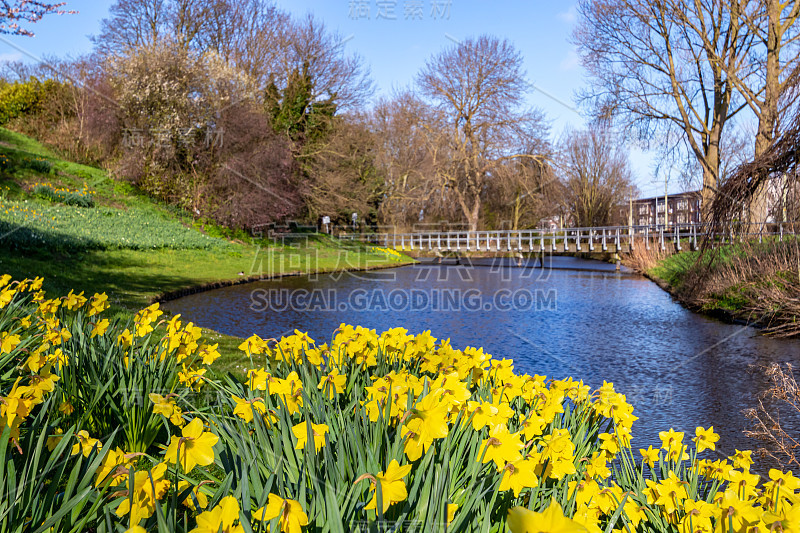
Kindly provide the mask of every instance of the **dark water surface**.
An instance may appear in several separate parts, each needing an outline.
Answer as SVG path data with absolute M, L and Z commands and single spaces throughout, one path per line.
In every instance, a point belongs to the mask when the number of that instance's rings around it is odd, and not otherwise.
M 514 358 L 516 371 L 562 378 L 571 376 L 597 388 L 606 379 L 627 396 L 639 418 L 634 427 L 634 448 L 660 443 L 657 432 L 673 427 L 693 438 L 695 426 L 712 426 L 722 436 L 717 448 L 726 454 L 758 446 L 741 433 L 748 424 L 741 411 L 756 405 L 756 396 L 767 387 L 761 375 L 750 371 L 750 366 L 778 362 L 796 362 L 800 356 L 800 342 L 763 338 L 752 328 L 721 323 L 686 310 L 655 284 L 636 274 L 615 271 L 612 265 L 566 257 L 554 257 L 551 268 L 500 268 L 488 266 L 420 265 L 377 272 L 294 278 L 236 286 L 184 297 L 163 306 L 202 326 L 242 338 L 254 333 L 266 338 L 289 334 L 297 327 L 319 342 L 327 342 L 341 322 L 382 330 L 400 326 L 415 334 L 427 330 L 440 339 L 450 338 L 454 347 L 480 346 L 497 358 Z

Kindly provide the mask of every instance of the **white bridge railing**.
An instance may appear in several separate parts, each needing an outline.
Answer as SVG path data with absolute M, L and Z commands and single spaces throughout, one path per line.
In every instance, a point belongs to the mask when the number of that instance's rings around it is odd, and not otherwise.
M 367 242 L 375 245 L 404 251 L 529 253 L 548 252 L 555 253 L 578 252 L 597 252 L 628 253 L 640 246 L 649 249 L 654 246 L 666 250 L 669 246 L 678 251 L 685 249 L 695 250 L 705 236 L 702 224 L 678 224 L 673 226 L 631 226 L 580 228 L 568 228 L 556 230 L 476 231 L 351 234 L 340 235 L 340 239 Z M 741 226 L 729 234 L 715 236 L 715 242 L 722 244 L 752 237 L 762 239 L 773 235 L 783 241 L 784 236 L 795 234 L 795 224 L 775 224 L 767 226 L 761 225 L 743 229 Z

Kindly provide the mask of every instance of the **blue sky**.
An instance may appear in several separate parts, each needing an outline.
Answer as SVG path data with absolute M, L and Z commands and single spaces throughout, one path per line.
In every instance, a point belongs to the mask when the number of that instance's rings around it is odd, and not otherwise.
M 575 23 L 574 2 L 555 0 L 276 0 L 279 6 L 299 17 L 310 11 L 347 39 L 347 49 L 362 55 L 370 68 L 380 92 L 387 93 L 410 84 L 427 59 L 457 40 L 486 33 L 507 38 L 522 52 L 529 81 L 538 89 L 530 93 L 529 104 L 543 109 L 553 124 L 553 136 L 557 138 L 566 127 L 580 128 L 585 122 L 573 109 L 575 93 L 587 82 L 569 38 Z M 111 0 L 71 0 L 66 7 L 79 11 L 76 15 L 51 16 L 32 27 L 37 36 L 33 38 L 4 36 L 0 37 L 0 60 L 9 59 L 33 60 L 46 55 L 76 56 L 91 50 L 89 36 L 98 32 L 100 20 L 107 15 Z M 642 195 L 663 194 L 663 184 L 654 183 L 647 156 L 634 153 L 632 157 Z M 432 13 L 435 2 L 439 9 L 436 16 Z M 669 188 L 674 192 L 680 189 L 677 183 Z M 407 8 L 412 18 L 406 19 Z
M 365 57 L 380 88 L 385 91 L 406 85 L 413 79 L 428 58 L 463 38 L 487 33 L 508 38 L 523 54 L 529 81 L 572 106 L 572 91 L 582 84 L 582 74 L 568 37 L 574 20 L 574 10 L 565 1 L 451 0 L 448 16 L 432 17 L 433 0 L 399 0 L 382 2 L 387 5 L 395 5 L 396 20 L 378 19 L 380 0 L 355 1 L 347 0 L 279 0 L 277 4 L 297 15 L 312 12 L 347 38 L 349 47 Z M 577 114 L 542 94 L 532 94 L 530 103 L 544 109 L 552 119 L 564 124 L 569 122 L 579 125 L 583 122 Z M 405 20 L 405 8 L 414 4 L 423 5 L 422 20 Z M 370 18 L 353 19 L 352 6 L 360 3 L 371 7 Z M 447 0 L 435 0 L 440 6 L 447 6 Z

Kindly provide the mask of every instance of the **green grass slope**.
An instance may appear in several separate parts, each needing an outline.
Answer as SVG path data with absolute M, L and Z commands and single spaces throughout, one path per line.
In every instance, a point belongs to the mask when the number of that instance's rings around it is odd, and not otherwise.
M 358 243 L 345 243 L 315 234 L 288 243 L 254 239 L 244 234 L 236 234 L 209 223 L 195 220 L 138 192 L 132 185 L 112 179 L 104 170 L 64 160 L 31 138 L 0 128 L 0 274 L 7 273 L 17 278 L 40 276 L 45 278 L 45 290 L 52 296 L 64 295 L 70 291 L 107 292 L 115 315 L 123 319 L 165 294 L 173 294 L 201 286 L 238 282 L 245 279 L 295 273 L 375 268 L 406 263 L 410 261 Z M 234 349 L 239 340 L 218 336 L 225 349 L 221 367 L 232 363 L 239 356 Z M 57 200 L 72 195 L 89 198 L 93 207 L 82 207 Z M 59 194 L 41 194 L 41 190 L 55 191 Z

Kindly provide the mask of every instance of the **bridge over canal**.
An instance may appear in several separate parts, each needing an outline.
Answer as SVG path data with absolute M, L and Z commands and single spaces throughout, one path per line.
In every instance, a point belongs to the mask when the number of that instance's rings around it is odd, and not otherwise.
M 648 250 L 654 247 L 667 251 L 695 250 L 705 237 L 703 226 L 696 224 L 679 224 L 668 228 L 661 226 L 633 226 L 578 228 L 569 228 L 558 230 L 473 231 L 353 234 L 340 236 L 341 239 L 356 240 L 413 254 L 479 253 L 558 254 L 592 253 L 628 254 L 640 246 Z M 715 238 L 721 244 L 729 243 L 735 239 L 776 237 L 782 240 L 785 236 L 794 234 L 794 226 L 777 225 L 765 231 L 763 227 L 750 233 L 738 231 L 735 235 L 720 235 Z

